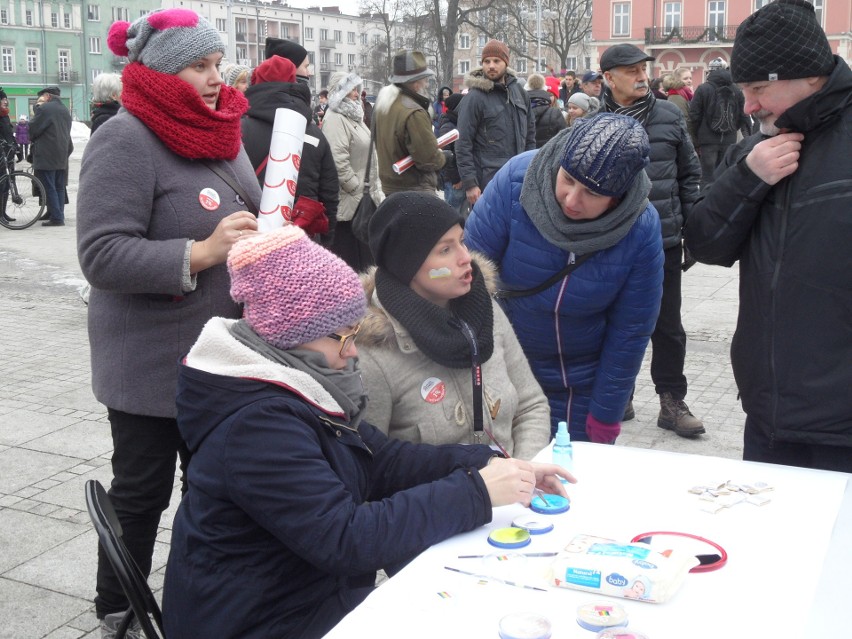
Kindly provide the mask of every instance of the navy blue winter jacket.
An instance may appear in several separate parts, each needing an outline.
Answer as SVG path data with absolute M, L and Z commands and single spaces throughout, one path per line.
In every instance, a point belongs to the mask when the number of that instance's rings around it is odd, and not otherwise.
M 251 377 L 267 377 L 250 366 L 280 369 L 274 382 L 213 373 L 182 364 L 178 384 L 178 424 L 192 455 L 187 474 L 189 487 L 175 518 L 163 600 L 166 635 L 171 639 L 300 637 L 299 621 L 353 583 L 373 584 L 376 569 L 411 559 L 434 543 L 491 521 L 491 502 L 477 469 L 486 465 L 493 452 L 486 446 L 429 446 L 391 440 L 368 423 L 352 429 L 322 387 L 303 383 L 307 374 L 267 361 L 226 334 L 230 321 L 215 317 L 204 329 L 198 343 L 207 341 L 209 354 Z

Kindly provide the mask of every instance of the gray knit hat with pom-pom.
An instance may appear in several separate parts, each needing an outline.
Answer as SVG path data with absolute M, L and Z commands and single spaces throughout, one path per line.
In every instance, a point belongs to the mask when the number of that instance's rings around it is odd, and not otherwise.
M 644 128 L 634 117 L 611 113 L 605 113 L 586 119 L 578 119 L 572 126 L 561 161 L 561 167 L 576 180 L 598 194 L 620 198 L 626 193 L 637 174 L 649 164 L 650 144 Z
M 107 41 L 110 50 L 118 56 L 127 56 L 131 62 L 139 62 L 150 69 L 167 74 L 176 74 L 197 60 L 216 52 L 224 52 L 225 48 L 218 32 L 203 17 L 188 9 L 173 8 L 154 11 L 139 18 L 132 23 L 117 21 L 110 26 Z

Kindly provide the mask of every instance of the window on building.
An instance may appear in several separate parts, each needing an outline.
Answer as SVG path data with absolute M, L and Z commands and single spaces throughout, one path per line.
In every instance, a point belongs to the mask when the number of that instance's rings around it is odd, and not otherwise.
M 354 54 L 348 54 L 348 65 L 351 67 L 355 66 L 356 62 L 356 55 Z
M 715 29 L 718 33 L 722 33 L 725 23 L 725 4 L 724 0 L 711 0 L 708 5 L 708 25 L 711 29 Z M 717 40 L 716 35 L 711 34 L 709 40 Z
M 34 48 L 26 48 L 27 70 L 28 73 L 40 73 L 39 60 L 39 50 Z
M 67 82 L 71 81 L 71 50 L 61 49 L 58 52 L 58 57 L 59 77 L 60 81 Z
M 328 34 L 328 29 L 322 28 L 324 29 L 320 29 L 320 36 L 319 36 L 321 41 L 326 41 L 329 39 Z
M 325 65 L 329 64 L 329 51 L 326 49 L 321 49 L 320 52 L 320 64 L 325 64 Z
M 682 15 L 682 2 L 665 2 L 663 6 L 663 17 L 664 33 L 667 34 L 671 33 L 674 29 L 680 29 L 682 25 L 681 21 Z
M 769 4 L 772 0 L 755 0 L 754 5 L 754 9 L 755 11 Z
M 817 22 L 822 26 L 824 25 L 823 19 L 824 9 L 824 0 L 811 0 L 815 10 Z
M 339 67 L 343 65 L 343 54 L 341 53 L 335 53 L 334 59 L 335 61 L 335 66 Z
M 87 6 L 87 17 L 88 21 L 96 21 L 94 22 L 100 21 L 100 16 L 99 5 L 93 5 L 91 4 Z
M 90 36 L 89 39 L 89 53 L 96 54 L 101 54 L 101 42 L 100 37 L 96 36 Z
M 340 30 L 334 30 L 333 34 L 334 36 L 334 41 L 337 43 L 342 43 L 342 31 Z
M 373 37 L 373 45 L 375 46 L 380 44 L 381 40 L 381 36 L 378 34 L 374 34 Z
M 589 56 L 585 56 L 584 61 L 585 61 L 584 68 L 585 69 L 591 69 L 591 57 Z
M 516 60 L 515 69 L 520 73 L 527 73 L 527 62 L 528 62 L 526 58 L 520 58 Z
M 94 82 L 97 77 L 102 73 L 102 69 L 92 68 L 91 71 L 91 81 Z
M 72 29 L 71 14 L 69 13 L 64 13 L 63 16 L 63 20 L 64 28 L 68 29 Z
M 363 32 L 360 36 L 360 43 L 363 47 L 368 45 L 368 34 Z
M 577 56 L 570 56 L 566 58 L 566 69 L 571 70 L 577 70 Z
M 459 34 L 459 49 L 464 49 L 462 50 L 470 49 L 470 35 L 466 34 Z
M 356 33 L 354 32 L 349 31 L 348 33 L 347 31 L 347 43 L 353 46 L 356 42 Z
M 480 48 L 484 47 L 487 43 L 487 36 L 484 34 L 479 34 L 478 37 L 478 47 Z
M 314 38 L 314 29 L 309 27 L 305 27 L 304 32 L 305 30 L 305 40 L 313 40 Z
M 151 11 L 147 9 L 140 9 L 139 12 L 139 17 L 143 17 L 151 13 Z
M 130 21 L 129 13 L 129 9 L 124 7 L 112 7 L 112 17 L 113 21 L 123 20 Z
M 224 32 L 223 33 L 227 31 L 227 23 L 226 19 L 221 18 L 217 18 L 215 22 L 217 31 L 222 32 Z
M 613 36 L 629 36 L 630 32 L 630 4 L 626 2 L 618 2 L 613 4 L 613 28 L 612 32 Z
M 51 27 L 54 28 L 58 28 L 59 26 L 59 18 L 57 13 L 53 12 L 51 14 Z
M 547 62 L 545 58 L 542 58 L 538 60 L 537 65 L 537 72 L 540 73 L 545 73 L 547 69 Z
M 309 66 L 315 66 L 315 53 L 313 52 L 309 52 L 308 56 L 309 62 Z
M 0 9 L 0 24 L 4 24 L 5 25 L 9 24 L 9 14 L 7 10 L 8 9 Z
M 368 58 L 367 54 L 360 54 L 360 66 L 365 67 L 368 65 Z
M 14 58 L 14 47 L 3 47 L 0 50 L 0 69 L 4 73 L 14 73 L 15 69 Z
M 464 75 L 468 74 L 470 71 L 470 60 L 460 60 L 458 66 L 459 74 Z
M 25 11 L 25 25 L 28 26 L 33 26 L 33 11 L 28 9 L 26 10 Z

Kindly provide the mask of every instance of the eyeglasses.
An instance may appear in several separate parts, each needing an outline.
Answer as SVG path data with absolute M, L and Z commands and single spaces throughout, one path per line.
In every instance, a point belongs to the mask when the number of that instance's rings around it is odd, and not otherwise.
M 335 333 L 331 333 L 326 336 L 329 338 L 340 342 L 339 355 L 342 359 L 344 357 L 344 353 L 349 347 L 355 343 L 356 337 L 361 328 L 361 323 L 358 323 L 353 329 L 352 333 L 346 335 L 342 335 Z

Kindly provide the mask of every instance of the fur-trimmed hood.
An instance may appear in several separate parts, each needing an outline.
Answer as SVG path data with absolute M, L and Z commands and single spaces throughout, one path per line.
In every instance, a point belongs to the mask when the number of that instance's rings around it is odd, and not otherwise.
M 397 349 L 397 334 L 407 334 L 407 330 L 386 312 L 375 293 L 375 279 L 377 267 L 374 266 L 360 276 L 368 301 L 368 307 L 367 314 L 362 322 L 358 337 L 358 345 L 393 349 Z M 472 260 L 476 263 L 483 275 L 487 290 L 493 295 L 498 288 L 499 278 L 496 264 L 480 253 L 472 252 Z
M 356 73 L 350 72 L 341 77 L 337 83 L 332 83 L 327 87 L 328 91 L 328 108 L 336 111 L 342 100 L 355 88 L 363 85 L 363 79 Z
M 464 80 L 464 86 L 473 89 L 479 89 L 485 92 L 489 92 L 494 90 L 496 83 L 485 76 L 483 68 L 479 67 L 470 71 Z M 510 84 L 517 81 L 517 73 L 511 67 L 507 67 L 505 74 L 507 78 L 506 85 Z

